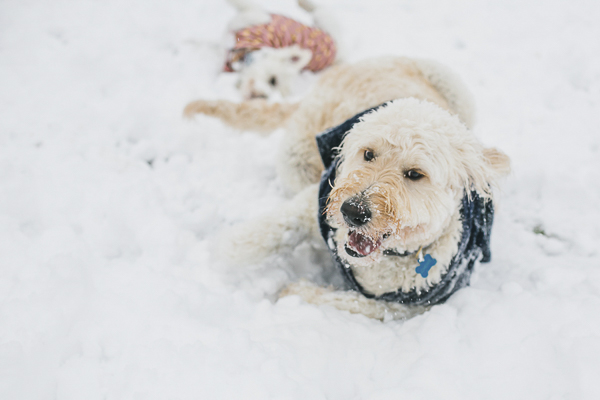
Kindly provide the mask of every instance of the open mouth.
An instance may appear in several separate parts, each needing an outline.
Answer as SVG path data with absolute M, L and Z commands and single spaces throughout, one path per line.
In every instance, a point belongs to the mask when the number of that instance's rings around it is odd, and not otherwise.
M 345 246 L 346 253 L 353 257 L 363 257 L 367 256 L 379 248 L 382 241 L 380 237 L 375 241 L 371 238 L 360 233 L 356 231 L 352 231 L 349 235 L 348 240 Z

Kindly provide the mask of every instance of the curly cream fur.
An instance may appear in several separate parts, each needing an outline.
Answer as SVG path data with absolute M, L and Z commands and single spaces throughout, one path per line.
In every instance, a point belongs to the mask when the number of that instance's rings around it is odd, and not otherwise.
M 462 195 L 475 189 L 482 198 L 492 198 L 491 186 L 510 169 L 508 157 L 496 149 L 484 149 L 468 129 L 475 118 L 471 96 L 455 75 L 437 63 L 390 57 L 335 67 L 324 73 L 318 84 L 295 109 L 283 118 L 266 103 L 254 103 L 253 110 L 263 115 L 250 118 L 228 102 L 220 112 L 217 107 L 211 113 L 241 127 L 256 129 L 256 121 L 265 120 L 270 128 L 286 123 L 286 132 L 279 155 L 278 176 L 291 193 L 298 193 L 291 201 L 273 216 L 246 224 L 227 235 L 225 250 L 235 246 L 238 262 L 250 259 L 254 261 L 292 247 L 300 240 L 319 235 L 316 218 L 317 186 L 323 167 L 316 146 L 315 135 L 369 108 L 388 102 L 386 106 L 364 116 L 343 142 L 336 181 L 330 197 L 327 211 L 330 224 L 337 228 L 338 255 L 349 260 L 356 278 L 366 291 L 376 295 L 396 290 L 425 290 L 439 281 L 456 250 L 462 231 L 459 214 Z M 363 258 L 350 257 L 344 250 L 350 232 L 356 228 L 348 226 L 339 209 L 346 200 L 359 196 L 374 211 L 371 220 L 359 229 L 360 233 L 381 243 L 380 247 Z M 300 294 L 305 300 L 318 304 L 330 304 L 338 308 L 382 319 L 383 305 L 355 294 L 346 294 L 304 285 L 285 290 L 283 294 Z M 439 261 L 426 279 L 415 273 L 416 257 L 386 257 L 382 251 L 412 252 L 423 247 Z M 407 178 L 407 170 L 418 170 L 424 177 L 415 181 Z M 365 161 L 364 152 L 368 149 L 376 155 L 372 161 Z M 191 110 L 206 113 L 197 101 Z M 287 231 L 296 232 L 291 243 Z

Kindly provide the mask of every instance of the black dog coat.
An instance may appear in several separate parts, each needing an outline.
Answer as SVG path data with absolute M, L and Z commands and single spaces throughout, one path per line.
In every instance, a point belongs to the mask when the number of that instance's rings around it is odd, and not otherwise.
M 482 262 L 489 262 L 491 257 L 489 242 L 494 210 L 492 202 L 483 200 L 475 191 L 471 191 L 471 199 L 465 193 L 460 211 L 463 230 L 457 253 L 453 257 L 441 281 L 432 287 L 419 291 L 414 288 L 407 293 L 400 289 L 377 296 L 365 291 L 357 281 L 353 273 L 351 265 L 339 257 L 334 236 L 335 230 L 327 222 L 325 211 L 328 197 L 335 182 L 336 170 L 339 163 L 336 148 L 340 147 L 345 136 L 360 119 L 364 115 L 386 105 L 384 104 L 360 113 L 336 127 L 330 128 L 316 137 L 318 147 L 325 169 L 321 178 L 319 190 L 319 213 L 318 217 L 321 234 L 347 283 L 351 288 L 358 291 L 368 298 L 397 302 L 409 305 L 431 305 L 443 302 L 459 289 L 469 284 L 470 278 L 475 264 L 478 259 Z

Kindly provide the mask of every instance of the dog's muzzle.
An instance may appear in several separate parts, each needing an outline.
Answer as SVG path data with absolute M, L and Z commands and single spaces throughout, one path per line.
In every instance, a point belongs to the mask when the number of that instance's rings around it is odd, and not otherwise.
M 360 196 L 355 196 L 346 200 L 342 205 L 340 209 L 342 215 L 350 230 L 345 248 L 346 253 L 352 257 L 358 258 L 367 256 L 376 250 L 381 244 L 381 238 L 372 238 L 354 229 L 367 225 L 372 218 L 372 214 L 365 199 Z

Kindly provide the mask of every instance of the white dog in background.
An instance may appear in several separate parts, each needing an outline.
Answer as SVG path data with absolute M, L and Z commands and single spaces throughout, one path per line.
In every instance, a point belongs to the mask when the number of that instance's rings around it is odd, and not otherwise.
M 297 294 L 310 303 L 326 304 L 375 318 L 404 317 L 445 299 L 457 289 L 468 284 L 469 275 L 477 259 L 489 260 L 489 232 L 492 220 L 492 186 L 510 170 L 508 157 L 496 149 L 483 147 L 471 132 L 474 110 L 471 95 L 456 75 L 440 64 L 430 61 L 401 58 L 381 58 L 351 65 L 335 66 L 322 75 L 317 85 L 299 104 L 270 104 L 262 100 L 234 103 L 226 101 L 194 101 L 185 108 L 185 115 L 200 113 L 216 117 L 233 126 L 244 129 L 267 131 L 286 125 L 286 132 L 279 155 L 278 174 L 282 183 L 295 196 L 278 211 L 240 225 L 223 234 L 222 254 L 237 263 L 256 263 L 273 254 L 289 252 L 304 240 L 326 243 L 354 291 L 339 291 L 305 282 L 290 284 L 281 295 Z M 426 257 L 435 262 L 424 272 L 418 270 Z M 318 146 L 314 137 L 323 131 Z
M 293 85 L 300 72 L 305 69 L 317 72 L 329 66 L 335 61 L 339 46 L 339 29 L 335 20 L 327 8 L 315 4 L 308 0 L 298 0 L 298 4 L 313 16 L 315 27 L 309 27 L 286 17 L 271 14 L 248 0 L 228 0 L 239 12 L 227 26 L 231 37 L 224 71 L 240 73 L 237 86 L 246 100 L 257 98 L 271 98 L 276 92 L 286 97 L 293 93 Z

